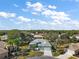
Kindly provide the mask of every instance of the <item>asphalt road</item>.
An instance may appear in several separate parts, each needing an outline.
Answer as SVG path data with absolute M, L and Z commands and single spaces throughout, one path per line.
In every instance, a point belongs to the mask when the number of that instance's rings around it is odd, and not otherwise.
M 38 57 L 31 57 L 26 59 L 56 59 L 58 58 L 54 58 L 49 56 L 42 56 Z

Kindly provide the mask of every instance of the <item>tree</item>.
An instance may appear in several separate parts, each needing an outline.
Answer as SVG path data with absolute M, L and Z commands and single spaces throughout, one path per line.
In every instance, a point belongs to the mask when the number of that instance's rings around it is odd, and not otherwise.
M 22 42 L 26 42 L 26 37 L 24 33 L 20 33 L 20 38 Z
M 8 39 L 8 44 L 12 46 L 14 45 L 18 46 L 20 43 L 20 42 L 19 38 L 15 38 L 17 39 Z
M 26 38 L 29 44 L 33 39 L 34 41 L 34 36 L 30 34 L 29 33 L 26 37 Z

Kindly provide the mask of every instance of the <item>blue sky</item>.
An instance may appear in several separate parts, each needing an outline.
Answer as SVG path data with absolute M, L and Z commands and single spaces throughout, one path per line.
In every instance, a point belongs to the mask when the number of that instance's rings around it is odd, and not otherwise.
M 35 30 L 39 29 L 42 30 L 40 29 L 52 30 L 50 29 L 55 30 L 79 30 L 79 0 L 0 0 L 0 30 L 7 30 L 14 29 L 29 30 L 33 30 L 31 29 Z

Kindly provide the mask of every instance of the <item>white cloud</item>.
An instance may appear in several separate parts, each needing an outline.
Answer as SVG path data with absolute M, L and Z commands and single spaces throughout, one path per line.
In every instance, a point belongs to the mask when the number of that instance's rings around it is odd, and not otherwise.
M 38 23 L 44 25 L 49 24 L 45 21 L 39 20 Z
M 70 17 L 70 15 L 64 12 L 60 11 L 56 11 L 56 8 L 58 8 L 54 5 L 48 5 L 46 8 L 46 5 L 44 5 L 38 2 L 32 4 L 31 2 L 27 2 L 26 6 L 27 4 L 27 9 L 22 8 L 24 9 L 21 10 L 26 11 L 31 11 L 32 13 L 32 15 L 36 15 L 40 14 L 40 16 L 44 17 L 42 16 L 47 17 L 47 19 L 45 18 L 47 20 L 42 20 L 42 17 L 41 20 L 35 19 L 36 20 L 28 18 L 23 16 L 18 16 L 17 18 L 15 13 L 14 13 L 0 12 L 0 17 L 9 18 L 16 17 L 14 21 L 14 19 L 12 20 L 11 21 L 17 24 L 25 26 L 25 23 L 27 25 L 28 24 L 32 24 L 30 26 L 34 28 L 33 26 L 39 26 L 35 28 L 38 28 L 39 27 L 47 29 L 76 29 L 74 28 L 79 29 L 79 21 L 75 20 L 72 20 Z M 31 8 L 30 10 L 28 9 Z M 22 28 L 24 28 L 23 26 Z
M 56 13 L 56 11 L 52 11 L 48 9 L 45 10 L 41 13 L 46 16 L 49 16 L 57 14 Z
M 43 16 L 45 16 L 51 19 L 51 22 L 50 20 L 46 21 L 40 20 L 42 21 L 39 21 L 35 20 L 37 21 L 32 21 L 34 25 L 35 22 L 36 26 L 38 24 L 40 24 L 40 27 L 42 25 L 47 26 L 45 25 L 50 26 L 52 27 L 50 28 L 55 27 L 57 30 L 56 26 L 57 27 L 58 25 L 59 29 L 67 29 L 70 28 L 68 29 L 72 28 L 71 29 L 75 28 L 79 28 L 78 26 L 79 26 L 78 22 L 79 24 L 79 21 L 73 20 L 71 19 L 69 14 L 66 13 L 61 11 L 56 11 L 55 9 L 58 8 L 54 5 L 48 5 L 47 7 L 44 5 L 38 2 L 31 4 L 31 2 L 28 2 L 27 5 L 28 8 L 34 8 L 30 10 L 35 11 L 37 11 L 35 12 L 33 12 L 31 13 L 36 15 L 37 12 L 38 11 L 40 11 L 40 15 Z M 49 9 L 53 9 L 54 10 L 51 10 Z M 39 14 L 39 13 L 38 12 L 38 14 Z M 60 27 L 61 27 L 62 28 L 60 28 Z
M 42 14 L 46 16 L 56 16 L 54 15 L 61 16 L 70 16 L 68 15 L 64 12 L 58 12 L 54 10 L 50 10 L 48 9 L 42 12 Z
M 47 8 L 57 9 L 55 8 L 58 8 L 54 5 L 48 5 L 47 7 L 44 5 L 38 2 L 32 4 L 31 2 L 27 2 L 27 4 L 26 4 L 28 8 L 34 8 L 30 10 L 34 11 L 32 10 L 36 11 L 40 11 L 41 15 L 42 17 L 42 15 L 45 16 L 52 18 L 54 20 L 55 19 L 57 19 L 60 20 L 58 19 L 62 20 L 60 19 L 65 20 L 70 20 L 69 15 L 64 12 L 59 12 L 55 10 L 51 10 Z M 38 13 L 36 12 L 32 12 L 33 15 L 36 15 Z
M 38 13 L 36 12 L 32 12 L 33 15 L 38 15 Z
M 70 20 L 70 18 L 66 16 L 60 16 L 54 15 L 56 16 L 51 16 L 51 18 L 55 20 L 55 19 L 58 20 Z
M 24 16 L 20 16 L 16 18 L 18 19 L 16 20 L 21 21 L 18 23 L 23 22 L 30 22 L 31 20 L 31 19 L 23 17 Z
M 28 7 L 28 9 L 31 5 L 31 2 L 26 2 L 26 4 Z
M 61 24 L 62 24 L 62 22 L 58 20 L 54 20 L 53 24 L 54 22 L 56 25 Z
M 20 7 L 16 4 L 14 4 L 15 7 Z
M 32 8 L 36 11 L 42 11 L 43 9 L 43 5 L 41 3 L 37 2 L 33 4 L 30 3 L 32 2 L 28 2 L 25 4 L 29 7 L 27 8 Z
M 15 22 L 15 24 L 22 24 L 24 22 Z
M 25 9 L 22 9 L 23 12 L 27 12 L 29 10 Z
M 49 5 L 48 8 L 52 9 L 56 9 L 57 7 L 55 5 L 51 6 L 53 5 Z
M 40 10 L 40 13 L 46 16 L 49 16 L 56 15 L 58 12 L 60 15 L 64 13 L 62 11 L 61 13 L 54 10 L 53 11 L 47 8 L 57 9 L 56 8 L 56 6 L 54 5 L 48 5 L 46 9 L 46 6 L 38 2 L 32 4 L 31 2 L 27 2 L 27 4 L 26 2 L 27 8 L 34 8 L 30 10 L 32 10 L 36 11 L 31 13 L 34 15 L 36 15 L 38 10 L 39 12 Z M 39 13 L 38 12 L 38 14 L 39 14 Z
M 64 12 L 58 12 L 54 10 L 48 10 L 50 9 L 44 11 L 43 10 L 42 15 L 44 15 L 53 19 L 54 20 L 70 20 L 69 15 Z
M 16 16 L 16 14 L 14 13 L 2 12 L 0 12 L 0 17 L 9 18 L 17 17 Z

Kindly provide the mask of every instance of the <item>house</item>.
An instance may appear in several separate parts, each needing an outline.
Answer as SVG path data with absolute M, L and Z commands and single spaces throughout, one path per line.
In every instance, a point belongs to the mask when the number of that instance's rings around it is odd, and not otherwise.
M 43 39 L 36 39 L 29 44 L 31 48 L 34 44 L 35 45 L 37 46 L 35 47 L 40 49 L 40 51 L 43 51 L 45 47 L 47 48 L 51 48 L 51 46 L 49 42 L 47 40 Z
M 78 41 L 79 39 L 79 34 L 75 34 L 74 36 Z
M 5 45 L 6 43 L 2 41 L 0 41 L 0 59 L 5 59 L 6 58 L 7 59 L 8 57 L 8 50 L 3 48 L 5 48 Z
M 39 51 L 44 52 L 44 56 L 52 56 L 51 47 L 51 45 L 47 40 L 43 39 L 36 39 L 32 41 L 29 45 L 30 49 L 36 50 Z
M 44 39 L 43 40 L 43 36 L 38 34 L 34 35 L 35 40 L 34 40 L 31 42 L 29 44 L 30 49 L 39 51 L 44 52 L 44 56 L 52 56 L 51 47 L 51 45 L 48 40 Z

